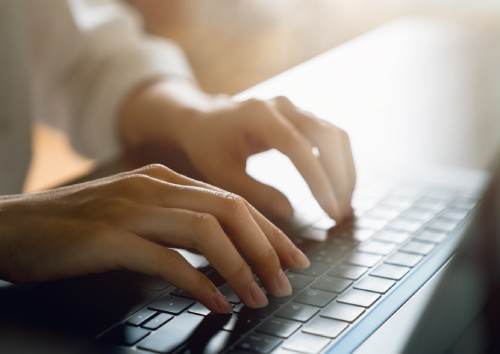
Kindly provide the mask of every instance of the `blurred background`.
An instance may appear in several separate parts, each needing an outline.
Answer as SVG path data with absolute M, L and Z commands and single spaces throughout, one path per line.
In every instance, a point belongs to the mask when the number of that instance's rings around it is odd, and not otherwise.
M 129 4 L 137 8 L 144 15 L 145 30 L 157 35 L 165 36 L 175 41 L 184 49 L 202 88 L 209 93 L 235 94 L 389 21 L 406 16 L 429 16 L 450 19 L 499 34 L 500 41 L 500 1 L 494 0 L 277 0 L 128 0 Z M 86 172 L 94 166 L 94 162 L 83 158 L 72 152 L 64 135 L 39 123 L 34 132 L 34 158 L 25 190 L 32 191 L 50 187 Z

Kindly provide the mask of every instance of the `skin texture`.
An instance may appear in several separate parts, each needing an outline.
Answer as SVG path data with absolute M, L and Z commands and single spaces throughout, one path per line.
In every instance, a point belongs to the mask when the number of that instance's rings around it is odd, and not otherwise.
M 174 246 L 198 251 L 206 257 L 245 303 L 251 307 L 261 307 L 267 304 L 266 297 L 254 279 L 254 271 L 269 292 L 277 296 L 290 295 L 291 287 L 281 267 L 302 268 L 309 266 L 308 260 L 283 233 L 246 201 L 239 196 L 183 176 L 161 165 L 150 165 L 140 169 L 87 183 L 38 193 L 6 197 L 1 198 L 0 227 L 3 231 L 0 240 L 0 254 L 1 258 L 0 275 L 7 280 L 20 283 L 45 281 L 118 269 L 125 269 L 162 277 L 170 283 L 189 292 L 214 312 L 230 312 L 231 306 L 210 281 L 170 247 Z
M 226 96 L 213 96 L 202 93 L 194 84 L 183 81 L 170 81 L 160 80 L 138 90 L 125 105 L 120 120 L 122 134 L 125 146 L 134 147 L 148 140 L 158 144 L 183 150 L 200 173 L 208 182 L 241 195 L 263 212 L 285 219 L 290 219 L 294 212 L 286 197 L 276 189 L 258 182 L 245 173 L 247 157 L 269 149 L 275 148 L 290 158 L 307 183 L 321 207 L 334 219 L 340 222 L 352 214 L 351 201 L 356 179 L 353 159 L 349 139 L 345 131 L 297 107 L 284 96 L 265 101 L 254 99 L 238 101 Z M 314 147 L 319 154 L 314 153 Z
M 351 215 L 351 199 L 355 183 L 355 171 L 348 137 L 344 131 L 298 108 L 285 98 L 281 97 L 266 101 L 256 100 L 238 101 L 226 96 L 214 96 L 203 93 L 192 82 L 159 78 L 140 87 L 127 98 L 118 115 L 118 130 L 125 148 L 133 148 L 148 142 L 162 145 L 166 149 L 181 149 L 205 179 L 217 187 L 188 178 L 160 165 L 150 165 L 137 170 L 82 184 L 37 193 L 0 197 L 0 278 L 19 283 L 31 283 L 120 269 L 160 276 L 173 285 L 190 293 L 213 312 L 230 312 L 231 306 L 214 285 L 171 247 L 191 249 L 204 255 L 246 305 L 255 308 L 267 305 L 266 296 L 254 280 L 254 273 L 269 293 L 279 297 L 291 294 L 291 286 L 281 268 L 298 269 L 308 267 L 309 261 L 280 230 L 264 217 L 257 209 L 288 220 L 294 214 L 288 199 L 280 192 L 251 178 L 245 171 L 247 157 L 273 147 L 290 158 L 304 178 L 321 206 L 334 219 L 341 221 Z

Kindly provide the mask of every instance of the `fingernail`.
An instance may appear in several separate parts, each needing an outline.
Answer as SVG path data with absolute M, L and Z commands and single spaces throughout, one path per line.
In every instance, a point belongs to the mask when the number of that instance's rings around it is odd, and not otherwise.
M 264 307 L 268 305 L 268 301 L 266 296 L 262 290 L 257 284 L 257 283 L 253 282 L 250 288 L 250 295 L 253 302 L 253 306 L 252 307 L 256 308 L 260 308 Z
M 292 219 L 293 215 L 293 210 L 289 204 L 288 203 L 281 200 L 275 200 L 271 205 L 271 209 L 273 213 L 281 219 L 285 220 L 289 220 Z
M 292 294 L 292 289 L 289 280 L 283 271 L 280 269 L 277 276 L 276 277 L 277 290 L 279 290 L 273 293 L 273 295 L 278 296 L 288 296 Z
M 216 293 L 213 300 L 214 306 L 214 307 L 218 313 L 231 313 L 232 311 L 232 306 L 221 293 Z
M 300 250 L 296 250 L 292 255 L 292 259 L 295 264 L 296 264 L 297 268 L 304 269 L 308 268 L 311 264 L 309 260 Z

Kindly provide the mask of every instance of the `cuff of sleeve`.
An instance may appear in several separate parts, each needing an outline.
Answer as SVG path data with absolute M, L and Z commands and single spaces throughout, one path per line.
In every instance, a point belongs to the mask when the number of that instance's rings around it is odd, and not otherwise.
M 81 112 L 73 112 L 79 117 L 71 130 L 72 139 L 76 150 L 85 155 L 102 161 L 111 159 L 119 154 L 121 150 L 121 144 L 118 129 L 117 119 L 120 108 L 128 95 L 136 88 L 142 84 L 160 77 L 173 78 L 178 78 L 195 81 L 193 74 L 182 52 L 177 46 L 165 39 L 161 38 L 150 37 L 147 41 L 138 42 L 131 46 L 116 49 L 108 59 L 104 62 L 99 74 L 100 78 L 96 81 L 87 101 L 92 103 L 82 107 Z

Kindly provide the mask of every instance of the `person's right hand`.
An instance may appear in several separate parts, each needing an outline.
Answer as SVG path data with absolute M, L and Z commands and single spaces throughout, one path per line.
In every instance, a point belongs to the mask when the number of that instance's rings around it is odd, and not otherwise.
M 257 308 L 267 305 L 266 296 L 254 279 L 254 271 L 270 294 L 278 296 L 290 295 L 291 286 L 281 267 L 296 269 L 308 267 L 309 262 L 302 252 L 276 227 L 241 197 L 201 182 L 190 179 L 160 165 L 151 165 L 137 170 L 90 182 L 38 193 L 0 197 L 0 277 L 11 282 L 22 283 L 39 282 L 118 269 L 125 269 L 162 277 L 171 284 L 190 293 L 208 308 L 216 312 L 230 312 L 232 307 L 209 279 L 193 267 L 171 247 L 191 249 L 202 253 L 247 306 Z

